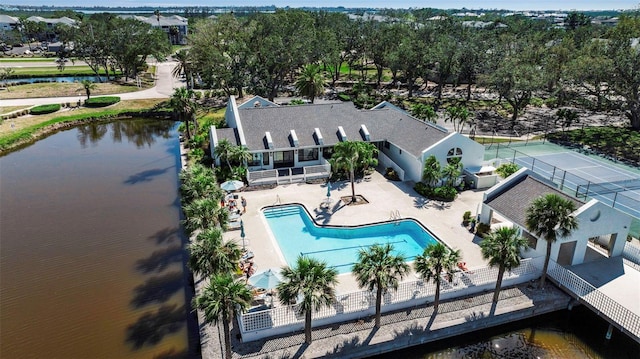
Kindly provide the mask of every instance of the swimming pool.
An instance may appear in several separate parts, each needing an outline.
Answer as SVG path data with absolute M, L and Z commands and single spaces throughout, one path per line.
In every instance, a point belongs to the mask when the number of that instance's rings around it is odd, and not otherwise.
M 304 207 L 300 205 L 285 205 L 263 209 L 263 213 L 270 229 L 277 242 L 288 265 L 293 265 L 299 255 L 306 255 L 326 261 L 328 265 L 335 268 L 341 273 L 350 272 L 356 260 L 359 249 L 369 247 L 375 244 L 393 244 L 395 254 L 401 253 L 409 260 L 413 260 L 417 255 L 422 254 L 425 247 L 438 241 L 432 234 L 416 221 L 411 219 L 406 219 L 390 222 L 357 226 L 340 227 L 334 226 L 317 226 Z

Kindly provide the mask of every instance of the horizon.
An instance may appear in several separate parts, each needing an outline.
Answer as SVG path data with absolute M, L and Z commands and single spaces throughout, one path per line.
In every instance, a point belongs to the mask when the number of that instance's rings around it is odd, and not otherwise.
M 316 0 L 300 0 L 296 1 L 284 0 L 264 0 L 260 1 L 250 0 L 224 0 L 218 1 L 214 4 L 206 0 L 152 0 L 144 3 L 134 0 L 111 0 L 108 5 L 95 0 L 65 0 L 66 6 L 61 6 L 59 0 L 21 0 L 19 4 L 8 4 L 4 6 L 52 6 L 57 8 L 74 7 L 83 7 L 87 8 L 96 7 L 112 8 L 125 7 L 133 8 L 140 7 L 246 7 L 269 6 L 298 8 L 302 7 L 319 8 L 339 7 L 352 8 L 394 8 L 399 9 L 422 8 L 482 10 L 539 11 L 565 11 L 640 10 L 640 2 L 633 0 L 612 0 L 607 2 L 591 0 L 567 0 L 560 3 L 558 1 L 542 0 L 536 2 L 493 0 L 478 1 L 460 0 L 440 0 L 430 1 L 426 4 L 419 0 L 402 0 L 394 1 L 390 5 L 388 1 L 376 0 L 352 0 L 346 5 L 344 0 L 339 1 L 333 0 L 324 1 L 320 7 Z

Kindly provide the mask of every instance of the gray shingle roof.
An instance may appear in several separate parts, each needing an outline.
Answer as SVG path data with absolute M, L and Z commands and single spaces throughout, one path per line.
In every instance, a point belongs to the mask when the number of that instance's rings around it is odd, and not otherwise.
M 518 181 L 513 183 L 502 191 L 493 195 L 485 200 L 484 202 L 511 221 L 522 227 L 526 227 L 525 223 L 526 211 L 535 199 L 541 196 L 552 193 L 556 194 L 574 203 L 577 208 L 581 207 L 584 203 L 572 197 L 567 195 L 556 188 L 537 179 L 528 175 L 523 177 Z
M 417 157 L 422 151 L 444 138 L 449 134 L 399 111 L 389 108 L 373 110 L 357 110 L 352 103 L 335 103 L 262 108 L 253 108 L 239 109 L 239 113 L 248 147 L 253 151 L 266 150 L 265 132 L 270 132 L 275 149 L 285 149 L 292 148 L 292 142 L 290 136 L 291 130 L 295 130 L 299 143 L 298 148 L 318 145 L 313 129 L 319 128 L 326 146 L 331 146 L 339 142 L 338 126 L 342 126 L 349 140 L 364 140 L 363 135 L 360 129 L 363 124 L 367 127 L 371 141 L 379 141 L 386 140 Z
M 222 128 L 216 130 L 216 134 L 219 142 L 223 139 L 227 139 L 231 144 L 236 145 L 240 145 L 238 136 L 237 135 L 237 130 L 233 128 Z

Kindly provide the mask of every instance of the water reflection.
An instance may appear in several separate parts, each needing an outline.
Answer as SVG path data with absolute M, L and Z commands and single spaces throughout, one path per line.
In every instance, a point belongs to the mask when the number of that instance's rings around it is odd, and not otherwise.
M 121 143 L 124 138 L 129 142 L 135 144 L 137 148 L 148 147 L 155 143 L 157 137 L 165 139 L 170 138 L 170 132 L 176 123 L 172 121 L 149 119 L 137 119 L 133 120 L 122 120 L 110 123 L 94 123 L 83 125 L 77 127 L 78 132 L 77 137 L 82 148 L 86 148 L 90 144 L 94 145 L 100 141 L 107 133 L 111 128 L 112 140 L 117 143 Z

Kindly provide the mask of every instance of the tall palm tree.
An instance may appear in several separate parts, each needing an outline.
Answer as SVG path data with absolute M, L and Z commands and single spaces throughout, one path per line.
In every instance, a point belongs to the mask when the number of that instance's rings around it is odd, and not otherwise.
M 374 145 L 365 142 L 351 141 L 343 141 L 345 142 L 340 142 L 335 145 L 333 154 L 330 160 L 331 166 L 336 169 L 345 169 L 349 174 L 352 192 L 352 202 L 356 202 L 355 187 L 355 171 L 364 164 L 376 163 L 376 161 L 373 155 L 378 152 Z
M 498 275 L 493 298 L 493 302 L 497 304 L 505 270 L 510 270 L 520 265 L 520 250 L 526 247 L 528 242 L 524 237 L 518 235 L 518 227 L 502 227 L 487 234 L 480 244 L 482 254 L 484 259 L 489 259 L 489 265 L 492 267 L 498 266 Z
M 169 101 L 169 105 L 177 116 L 179 121 L 183 121 L 186 127 L 187 139 L 191 139 L 190 127 L 190 123 L 192 120 L 197 131 L 197 123 L 195 118 L 198 106 L 195 100 L 195 94 L 192 90 L 181 87 L 175 89 Z
M 576 209 L 576 205 L 571 201 L 553 193 L 536 198 L 526 210 L 526 214 L 525 223 L 529 231 L 539 237 L 544 238 L 547 243 L 546 254 L 541 278 L 540 287 L 544 288 L 549 261 L 551 253 L 552 244 L 557 240 L 558 236 L 563 237 L 569 236 L 573 230 L 578 229 L 578 223 L 576 219 L 572 214 Z
M 376 290 L 376 308 L 375 327 L 380 327 L 381 305 L 383 293 L 390 288 L 396 290 L 400 281 L 406 276 L 410 268 L 408 264 L 405 263 L 406 259 L 402 254 L 393 254 L 393 246 L 390 244 L 376 244 L 368 248 L 359 250 L 357 262 L 353 265 L 353 272 L 360 288 L 366 288 L 370 291 Z
M 215 155 L 221 162 L 225 161 L 230 171 L 232 171 L 232 167 L 231 162 L 233 160 L 234 152 L 234 145 L 230 143 L 227 139 L 221 139 L 214 149 Z
M 234 308 L 236 308 L 241 312 L 245 312 L 249 306 L 252 298 L 252 294 L 244 281 L 236 281 L 229 275 L 218 274 L 210 278 L 208 285 L 193 300 L 193 307 L 203 311 L 206 323 L 217 323 L 222 319 L 224 332 L 225 354 L 225 358 L 232 359 L 230 328 L 230 324 L 233 318 Z
M 441 178 L 442 171 L 440 163 L 434 155 L 430 155 L 425 161 L 424 167 L 422 175 L 422 180 L 430 187 L 435 186 Z
M 441 275 L 445 273 L 448 281 L 452 282 L 453 272 L 460 259 L 460 250 L 450 250 L 440 242 L 435 244 L 431 244 L 425 248 L 424 252 L 416 257 L 414 263 L 414 268 L 417 273 L 427 280 L 432 280 L 436 285 L 436 290 L 434 302 L 434 313 L 437 313 L 439 304 L 440 294 Z
M 207 228 L 198 233 L 195 240 L 188 247 L 189 255 L 188 264 L 190 269 L 195 273 L 207 276 L 214 274 L 230 274 L 235 270 L 242 254 L 242 250 L 238 244 L 232 241 L 224 242 L 221 229 L 217 228 Z
M 188 49 L 182 49 L 175 53 L 174 57 L 177 62 L 177 64 L 172 71 L 172 76 L 175 78 L 179 78 L 183 74 L 185 75 L 186 85 L 186 89 L 193 89 L 193 78 L 191 68 L 191 60 Z
M 200 198 L 194 200 L 183 207 L 183 211 L 185 215 L 184 226 L 190 233 L 199 229 L 204 229 L 218 225 L 223 229 L 226 229 L 228 218 L 228 211 L 220 206 L 220 200 L 215 198 Z
M 459 158 L 453 158 L 450 163 L 447 164 L 442 170 L 441 174 L 445 179 L 447 185 L 453 187 L 456 181 L 460 175 L 462 171 L 463 166 Z
M 246 146 L 233 146 L 231 149 L 231 157 L 233 161 L 238 163 L 242 165 L 252 160 L 253 157 Z
M 209 197 L 219 201 L 223 198 L 224 194 L 216 182 L 216 178 L 211 168 L 210 168 L 197 163 L 180 172 L 179 176 L 182 182 L 180 189 L 182 194 L 182 199 L 186 205 L 196 199 Z
M 301 95 L 309 98 L 312 104 L 316 96 L 321 95 L 324 91 L 325 79 L 318 64 L 308 64 L 303 67 L 301 72 L 294 85 Z
M 308 345 L 312 342 L 311 331 L 311 327 L 312 311 L 319 311 L 322 307 L 331 305 L 335 299 L 335 287 L 337 283 L 337 277 L 338 271 L 334 268 L 329 268 L 325 262 L 310 257 L 298 256 L 294 268 L 286 267 L 282 268 L 281 274 L 285 280 L 277 286 L 278 295 L 282 304 L 287 305 L 295 301 L 299 296 L 303 296 L 301 302 L 297 304 L 297 310 L 298 314 L 304 313 L 305 317 L 305 341 Z

